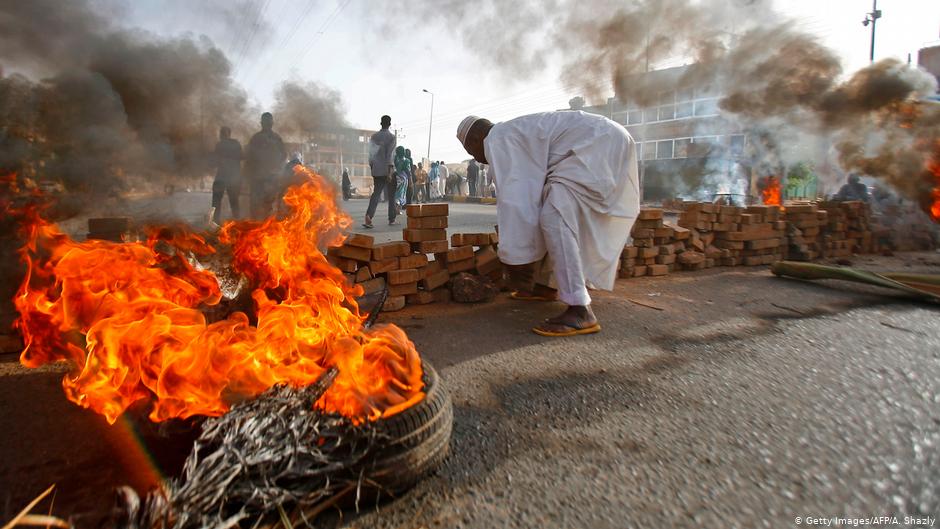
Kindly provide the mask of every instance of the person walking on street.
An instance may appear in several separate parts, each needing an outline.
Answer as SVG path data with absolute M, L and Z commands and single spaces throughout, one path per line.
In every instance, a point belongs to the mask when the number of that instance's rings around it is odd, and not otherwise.
M 351 197 L 351 183 L 349 175 L 349 168 L 344 168 L 342 175 L 342 195 L 344 201 L 348 201 Z
M 439 190 L 439 195 L 442 197 L 446 195 L 446 183 L 449 177 L 449 170 L 446 166 L 443 161 L 440 161 L 438 166 L 439 176 L 438 182 Z
M 404 208 L 407 202 L 408 182 L 410 178 L 410 160 L 406 155 L 406 149 L 401 146 L 397 146 L 394 163 L 395 173 L 397 180 L 397 185 L 394 191 L 394 201 L 399 213 Z M 390 218 L 389 225 L 395 224 L 395 220 Z
M 397 143 L 395 135 L 389 129 L 392 119 L 387 115 L 383 115 L 380 120 L 381 130 L 373 134 L 370 140 L 370 154 L 369 163 L 374 182 L 373 190 L 362 227 L 373 228 L 373 218 L 383 191 L 388 187 L 392 189 L 388 194 L 389 201 L 388 218 L 390 224 L 394 223 L 397 213 L 394 197 L 395 181 L 393 162 Z
M 428 201 L 429 194 L 428 193 L 429 190 L 428 175 L 427 171 L 423 169 L 423 164 L 419 162 L 415 171 L 415 185 L 416 193 L 415 198 L 418 203 L 422 203 Z
M 467 176 L 469 196 L 476 196 L 476 187 L 479 176 L 479 167 L 475 160 L 471 159 L 468 165 L 467 172 Z
M 212 186 L 212 196 L 211 203 L 213 210 L 213 222 L 221 225 L 221 206 L 224 195 L 227 192 L 232 218 L 237 220 L 240 216 L 240 206 L 239 202 L 240 196 L 241 174 L 242 146 L 237 140 L 231 138 L 231 131 L 229 127 L 222 126 L 219 133 L 219 140 L 214 150 L 214 163 L 217 169 L 215 179 Z
M 431 194 L 430 196 L 431 200 L 436 200 L 442 197 L 439 192 L 439 183 L 440 175 L 438 162 L 432 162 L 431 167 L 429 173 L 429 180 L 431 184 Z
M 251 216 L 257 220 L 261 220 L 271 214 L 279 183 L 286 157 L 286 151 L 281 137 L 273 131 L 273 114 L 266 112 L 261 115 L 261 126 L 262 130 L 253 135 L 247 147 L 245 170 L 249 183 Z

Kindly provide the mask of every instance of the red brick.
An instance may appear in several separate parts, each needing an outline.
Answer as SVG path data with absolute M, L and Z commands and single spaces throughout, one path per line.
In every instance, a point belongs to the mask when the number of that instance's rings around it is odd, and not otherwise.
M 399 257 L 392 257 L 378 261 L 371 261 L 368 266 L 374 275 L 385 273 L 389 271 L 396 270 L 399 268 Z
M 474 254 L 473 247 L 471 246 L 458 246 L 460 247 L 455 247 L 448 251 L 446 255 L 446 262 L 462 261 L 463 260 L 472 258 Z
M 446 284 L 450 278 L 450 274 L 447 270 L 443 269 L 427 275 L 421 282 L 421 286 L 426 290 L 433 290 Z
M 449 247 L 448 242 L 445 238 L 444 240 L 436 240 L 411 243 L 412 251 L 427 254 L 446 252 Z
M 397 296 L 402 296 L 410 294 L 414 294 L 418 292 L 418 286 L 417 282 L 410 282 L 412 283 L 397 284 L 393 284 L 388 286 L 388 293 L 390 297 Z
M 408 217 L 424 217 L 447 216 L 449 212 L 448 204 L 444 203 L 436 203 L 432 204 L 412 204 L 407 206 L 406 213 Z
M 372 253 L 372 260 L 380 261 L 392 257 L 400 257 L 408 255 L 412 252 L 408 243 L 400 241 L 396 241 L 373 246 Z
M 410 242 L 415 242 L 434 241 L 444 239 L 447 237 L 446 229 L 403 229 L 403 240 Z
M 407 229 L 440 229 L 448 227 L 448 216 L 441 216 L 439 217 L 408 217 L 407 222 Z
M 428 257 L 424 254 L 410 254 L 399 259 L 399 268 L 404 269 L 415 269 L 423 267 L 428 264 Z
M 393 285 L 397 285 L 417 282 L 419 278 L 418 270 L 411 268 L 413 269 L 404 269 L 389 271 L 387 277 L 389 284 Z

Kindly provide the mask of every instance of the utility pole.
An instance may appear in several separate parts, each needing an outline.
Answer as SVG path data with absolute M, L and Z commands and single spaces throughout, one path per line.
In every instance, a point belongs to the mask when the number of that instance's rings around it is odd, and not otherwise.
M 871 23 L 871 33 L 870 56 L 870 62 L 874 63 L 875 43 L 876 23 L 878 19 L 882 17 L 882 12 L 877 9 L 877 0 L 873 0 L 873 8 L 870 13 L 866 13 L 866 17 L 862 22 L 863 26 L 867 26 Z
M 433 114 L 434 98 L 434 94 L 427 89 L 423 89 L 422 91 L 431 95 L 430 111 L 429 122 L 428 145 L 427 154 L 427 158 L 429 164 L 431 159 L 430 157 L 431 135 L 431 131 L 433 123 Z

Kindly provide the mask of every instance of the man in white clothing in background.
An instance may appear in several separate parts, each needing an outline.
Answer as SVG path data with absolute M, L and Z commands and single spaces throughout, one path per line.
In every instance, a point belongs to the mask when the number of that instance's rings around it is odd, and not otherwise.
M 612 290 L 620 255 L 639 211 L 638 173 L 635 141 L 622 126 L 603 117 L 578 111 L 563 111 L 532 114 L 494 125 L 488 120 L 472 116 L 462 120 L 456 135 L 467 151 L 479 162 L 489 164 L 490 179 L 495 183 L 500 237 L 499 257 L 510 269 L 510 277 L 518 288 L 513 294 L 515 299 L 546 300 L 558 299 L 569 306 L 563 313 L 533 328 L 534 332 L 546 336 L 566 336 L 598 332 L 600 326 L 592 310 L 588 287 Z

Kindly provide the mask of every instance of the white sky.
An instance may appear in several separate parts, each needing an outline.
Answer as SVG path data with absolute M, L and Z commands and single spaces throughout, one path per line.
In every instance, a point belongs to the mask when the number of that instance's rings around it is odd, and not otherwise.
M 211 12 L 195 10 L 189 0 L 126 0 L 121 16 L 126 23 L 160 34 L 189 33 L 208 35 L 234 62 L 236 78 L 262 106 L 270 106 L 274 89 L 282 79 L 313 80 L 341 91 L 350 123 L 361 128 L 377 128 L 380 114 L 390 114 L 403 137 L 399 143 L 410 147 L 417 156 L 427 154 L 430 98 L 422 89 L 435 92 L 431 158 L 453 162 L 469 158 L 455 138 L 456 125 L 470 112 L 497 122 L 527 113 L 568 107 L 568 100 L 578 94 L 562 87 L 556 71 L 547 71 L 533 77 L 513 79 L 489 70 L 464 48 L 460 36 L 446 27 L 432 27 L 416 19 L 412 27 L 402 27 L 380 47 L 364 33 L 373 30 L 374 24 L 365 22 L 365 9 L 401 9 L 406 7 L 378 0 L 248 0 L 259 6 L 273 33 L 252 32 L 250 19 L 234 29 L 214 21 Z M 778 10 L 792 16 L 801 29 L 817 35 L 842 57 L 846 73 L 868 64 L 870 29 L 860 23 L 872 6 L 871 0 L 777 0 Z M 884 14 L 877 24 L 876 59 L 894 57 L 905 60 L 910 52 L 916 64 L 918 48 L 940 44 L 940 0 L 881 0 L 878 6 Z

